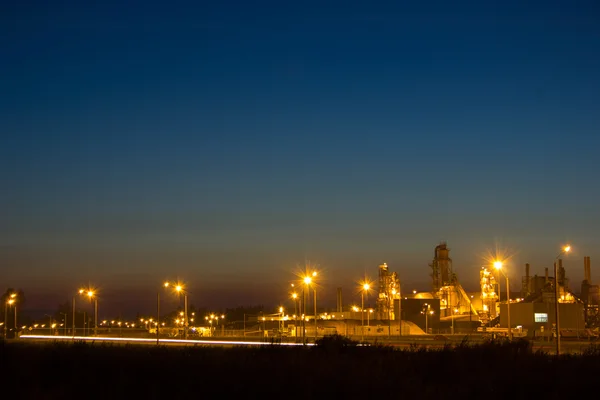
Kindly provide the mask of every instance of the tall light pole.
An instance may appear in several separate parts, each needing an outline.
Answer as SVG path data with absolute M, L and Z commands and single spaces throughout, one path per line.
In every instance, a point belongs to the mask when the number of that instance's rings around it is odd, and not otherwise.
M 280 320 L 279 327 L 280 332 L 280 336 L 283 336 L 284 324 L 284 309 L 283 307 L 279 307 Z
M 73 308 L 73 341 L 75 337 L 76 326 L 75 325 L 75 314 L 76 310 L 75 305 L 75 297 L 74 295 L 72 300 Z M 85 322 L 86 316 L 85 318 L 85 313 L 84 311 L 83 326 L 83 334 L 85 337 L 85 328 L 86 320 Z M 87 292 L 83 289 L 79 289 L 78 291 L 79 295 L 84 295 L 85 292 Z
M 361 295 L 361 341 L 364 341 L 364 296 L 370 289 L 370 285 L 368 282 L 364 282 L 362 286 Z
M 173 284 L 170 282 L 166 282 L 165 281 L 164 286 L 165 287 L 173 286 L 175 292 L 180 295 L 183 294 L 184 296 L 184 339 L 188 339 L 188 294 L 186 290 L 184 289 L 183 285 L 179 283 L 175 284 Z
M 399 304 L 398 311 L 399 331 L 399 337 L 403 336 L 402 335 L 402 330 L 401 332 L 402 324 L 402 297 L 401 286 L 402 285 L 398 284 L 398 288 L 397 292 L 398 296 L 398 306 Z
M 156 334 L 156 344 L 159 345 L 159 340 L 160 320 L 160 291 L 161 290 L 157 291 L 157 321 L 156 325 L 157 329 Z M 170 287 L 169 286 L 169 282 L 164 282 L 162 286 L 164 288 Z
M 432 311 L 431 309 L 428 314 L 431 315 L 435 314 L 434 313 L 433 309 Z
M 97 293 L 93 289 L 90 288 L 86 289 L 79 289 L 78 293 L 82 296 L 87 296 L 90 301 L 94 300 L 94 336 L 98 335 L 97 334 L 97 324 L 98 308 L 98 304 Z M 73 338 L 75 335 L 75 297 L 73 297 Z M 85 334 L 85 325 L 86 327 L 85 312 L 84 314 L 84 336 Z
M 15 300 L 14 307 L 14 319 L 15 335 L 15 339 L 19 337 L 18 336 L 17 318 L 17 305 Z
M 394 300 L 398 292 L 396 288 L 392 288 L 390 297 L 388 297 L 388 337 L 391 337 L 391 333 L 392 329 L 391 328 L 392 324 L 392 320 L 391 316 L 394 311 Z M 400 308 L 400 303 L 399 305 L 399 310 Z
M 560 333 L 559 310 L 559 292 L 558 277 L 557 262 L 560 256 L 567 253 L 571 250 L 571 246 L 567 245 L 562 250 L 556 257 L 554 261 L 555 293 L 555 309 L 556 331 L 556 355 L 559 356 L 560 354 Z
M 160 319 L 160 291 L 157 291 L 157 318 L 156 337 L 156 344 L 159 345 L 159 339 Z
M 306 345 L 306 298 L 307 290 L 309 293 L 310 287 L 311 282 L 312 284 L 312 280 L 311 276 L 305 276 L 303 279 L 304 284 L 303 289 L 303 306 L 304 310 L 303 317 L 303 341 Z
M 508 337 L 510 341 L 512 338 L 511 328 L 510 313 L 510 297 L 509 280 L 508 276 L 504 272 L 502 268 L 503 266 L 503 262 L 501 261 L 495 261 L 494 266 L 506 279 L 507 302 L 507 317 L 508 333 Z
M 53 335 L 53 319 L 52 315 L 48 314 L 45 314 L 43 315 L 49 317 L 49 335 Z
M 188 328 L 189 324 L 188 317 L 188 298 L 187 293 L 184 293 L 184 320 L 185 318 L 184 324 L 185 330 L 184 334 L 184 338 L 187 339 L 188 337 Z M 182 290 L 181 286 L 180 286 L 175 289 L 179 292 L 183 291 Z
M 300 312 L 302 320 L 302 338 L 303 344 L 306 344 L 305 333 L 306 329 L 305 328 L 305 318 L 306 300 L 305 285 L 303 285 L 302 288 L 302 298 L 300 306 Z
M 94 336 L 97 336 L 97 328 L 98 308 L 98 299 L 96 293 L 92 290 L 88 290 L 86 293 L 91 302 L 92 298 L 94 301 Z
M 428 333 L 428 317 L 427 315 L 429 311 L 429 306 L 426 302 L 422 307 L 421 315 L 422 314 L 424 314 L 426 319 L 425 322 L 425 333 Z
M 14 316 L 15 340 L 17 337 L 17 331 L 18 333 L 17 324 L 17 303 L 16 305 L 17 299 L 17 294 L 15 293 L 13 293 L 10 295 L 9 304 L 13 305 L 14 309 Z
M 425 333 L 428 334 L 428 321 L 429 315 L 433 315 L 434 311 L 429 309 L 432 307 L 427 303 L 424 303 L 422 307 L 421 315 L 422 314 L 426 315 L 425 316 Z
M 298 331 L 297 322 L 297 316 L 298 312 L 297 305 L 297 300 L 298 296 L 296 292 L 293 292 L 291 296 L 294 302 L 294 321 L 295 329 L 294 327 L 295 333 L 295 335 L 296 339 L 298 335 L 297 329 Z
M 314 299 L 313 301 L 314 305 L 314 324 L 315 332 L 314 334 L 315 342 L 316 344 L 317 336 L 317 296 L 316 285 L 313 285 L 313 289 Z M 313 278 L 317 276 L 317 272 L 315 270 L 312 274 Z
M 15 294 L 11 294 L 10 298 L 6 301 L 5 308 L 5 312 L 4 331 L 4 336 L 5 340 L 7 337 L 7 333 L 8 327 L 7 318 L 9 306 L 10 306 L 14 305 L 16 300 L 15 299 L 16 295 Z
M 472 322 L 472 312 L 471 305 L 473 301 L 474 300 L 470 300 L 469 309 L 469 321 Z M 473 297 L 475 296 L 471 295 L 470 298 L 473 299 Z M 470 330 L 472 330 L 472 327 L 470 327 Z
M 4 329 L 3 334 L 5 340 L 7 337 L 7 324 L 8 306 L 9 305 L 8 300 L 5 303 L 4 326 L 3 325 Z
M 452 320 L 451 331 L 451 332 L 453 336 L 455 332 L 454 317 L 455 313 L 457 312 L 455 308 L 453 307 L 452 306 L 451 313 L 451 322 Z
M 67 313 L 60 312 L 60 314 L 64 316 L 64 334 L 66 337 L 67 325 Z
M 73 296 L 72 299 L 72 335 L 73 341 L 75 338 L 76 327 L 75 324 L 75 317 L 76 309 L 75 300 L 75 296 Z

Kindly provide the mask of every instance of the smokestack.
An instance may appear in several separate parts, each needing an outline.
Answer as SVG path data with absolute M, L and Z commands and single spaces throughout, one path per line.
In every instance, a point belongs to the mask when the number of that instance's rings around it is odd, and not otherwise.
M 548 268 L 545 268 L 545 282 L 548 283 Z
M 559 258 L 558 261 L 558 268 L 557 273 L 558 271 L 558 277 L 557 277 L 559 285 L 564 286 L 565 282 L 565 271 L 563 267 L 563 260 Z
M 342 288 L 340 287 L 341 288 L 337 288 L 337 312 L 343 312 L 342 297 Z
M 583 263 L 584 261 L 584 281 L 589 283 L 587 279 L 587 274 L 588 276 L 587 269 L 587 256 L 584 256 Z
M 530 293 L 530 265 L 531 264 L 527 263 L 525 265 L 525 286 L 523 289 L 525 296 L 528 296 Z
M 591 283 L 591 275 L 590 258 L 589 256 L 585 256 L 584 259 L 584 280 L 586 280 L 590 285 Z

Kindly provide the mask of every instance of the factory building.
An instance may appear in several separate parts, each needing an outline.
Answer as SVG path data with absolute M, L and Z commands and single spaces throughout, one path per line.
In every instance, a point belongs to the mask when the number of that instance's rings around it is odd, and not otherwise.
M 521 326 L 527 337 L 552 337 L 554 332 L 555 316 L 555 304 L 552 300 L 551 302 L 519 302 L 511 303 L 510 308 L 511 330 Z M 584 305 L 580 303 L 575 302 L 573 303 L 559 303 L 559 315 L 561 334 L 564 337 L 569 335 L 569 331 L 578 332 L 583 332 L 585 328 Z M 507 303 L 500 304 L 500 327 L 506 327 L 508 322 L 507 309 Z
M 592 285 L 591 272 L 590 257 L 584 257 L 584 279 L 581 285 L 581 293 L 580 297 L 585 307 L 584 312 L 587 328 L 595 328 L 600 327 L 600 318 L 599 314 L 600 294 L 599 285 Z
M 580 297 L 571 291 L 562 259 L 557 259 L 557 263 L 554 267 L 557 273 L 555 277 L 549 276 L 549 269 L 545 268 L 543 276 L 530 276 L 530 264 L 525 264 L 525 275 L 522 279 L 521 300 L 510 303 L 511 329 L 520 326 L 528 332 L 527 336 L 534 337 L 547 337 L 553 335 L 556 321 L 555 313 L 556 293 L 558 293 L 558 310 L 561 333 L 563 337 L 573 334 L 585 336 L 587 328 L 594 327 L 593 321 L 598 313 L 598 285 L 591 285 L 590 258 L 584 257 L 584 278 Z M 506 327 L 508 322 L 507 304 L 503 302 L 500 306 L 500 326 Z
M 546 267 L 542 276 L 530 274 L 530 265 L 525 263 L 525 274 L 522 278 L 521 291 L 513 290 L 500 294 L 501 271 L 485 266 L 480 269 L 480 291 L 466 293 L 453 270 L 450 250 L 445 242 L 441 242 L 434 250 L 434 258 L 430 263 L 432 283 L 432 290 L 426 292 L 402 291 L 398 274 L 389 270 L 387 263 L 378 265 L 378 281 L 375 308 L 362 310 L 355 306 L 343 313 L 345 320 L 362 320 L 370 331 L 373 325 L 386 334 L 410 334 L 420 330 L 430 333 L 469 333 L 478 331 L 499 332 L 508 328 L 507 302 L 510 298 L 511 329 L 530 337 L 552 337 L 555 324 L 555 292 L 558 291 L 559 312 L 561 336 L 565 337 L 570 332 L 585 333 L 585 329 L 596 328 L 600 325 L 599 307 L 600 293 L 598 285 L 591 285 L 590 258 L 584 257 L 585 278 L 581 285 L 581 293 L 579 297 L 571 291 L 562 259 L 557 258 L 555 269 L 557 277 L 550 276 Z M 338 289 L 336 313 L 342 315 L 341 289 Z M 339 319 L 332 315 L 328 320 Z M 352 332 L 361 327 L 351 327 Z

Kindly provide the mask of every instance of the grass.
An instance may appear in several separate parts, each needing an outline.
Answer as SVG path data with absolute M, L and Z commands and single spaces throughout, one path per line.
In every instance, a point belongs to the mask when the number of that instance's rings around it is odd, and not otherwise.
M 366 397 L 435 399 L 446 398 L 538 398 L 551 399 L 596 390 L 596 380 L 600 372 L 600 347 L 592 347 L 582 355 L 556 357 L 532 351 L 529 342 L 492 342 L 479 345 L 462 344 L 431 351 L 416 346 L 406 351 L 384 346 L 363 347 L 340 336 L 323 338 L 316 346 L 307 348 L 274 346 L 229 348 L 211 347 L 181 347 L 72 343 L 35 344 L 21 342 L 0 344 L 1 373 L 6 386 L 17 398 L 56 399 L 72 396 L 91 398 L 128 398 L 161 399 L 177 396 L 198 397 L 215 394 L 227 398 L 269 398 L 274 396 L 286 398 L 362 398 Z

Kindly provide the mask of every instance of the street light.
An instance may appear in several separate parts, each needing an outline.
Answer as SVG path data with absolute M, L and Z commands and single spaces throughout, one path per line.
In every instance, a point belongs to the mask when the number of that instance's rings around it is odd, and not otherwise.
M 422 308 L 421 314 L 424 314 L 426 319 L 425 329 L 425 333 L 428 334 L 428 321 L 429 315 L 433 315 L 434 313 L 434 311 L 429 309 L 432 307 L 427 303 L 425 303 Z
M 156 343 L 158 346 L 159 342 L 159 338 L 160 320 L 160 291 L 157 291 L 157 315 L 156 330 L 157 328 L 156 335 Z M 162 287 L 166 288 L 169 287 L 169 282 L 164 282 L 162 286 Z M 149 331 L 151 328 L 151 326 L 149 326 Z
M 296 292 L 292 292 L 291 296 L 294 301 L 294 324 L 295 336 L 297 339 L 297 316 L 298 312 L 297 307 L 297 300 L 298 296 Z
M 60 312 L 60 314 L 64 316 L 64 320 L 63 318 L 64 323 L 63 328 L 64 326 L 64 334 L 66 337 L 67 327 L 67 313 Z
M 314 298 L 313 303 L 314 301 L 314 322 L 315 334 L 314 332 L 315 338 L 315 342 L 316 344 L 317 336 L 317 296 L 316 285 L 313 285 L 313 290 Z M 317 272 L 315 270 L 312 274 L 313 278 L 317 276 Z
M 187 339 L 188 337 L 188 310 L 187 312 L 188 304 L 188 295 L 184 288 L 182 284 L 178 283 L 174 284 L 170 282 L 164 282 L 164 288 L 172 286 L 175 292 L 180 295 L 183 294 L 184 296 L 184 338 Z
M 94 301 L 94 336 L 98 335 L 97 334 L 97 328 L 98 306 L 98 302 L 97 293 L 93 289 L 90 288 L 86 289 L 79 289 L 78 293 L 82 296 L 87 296 L 90 301 L 93 299 Z M 72 300 L 73 306 L 73 339 L 75 336 L 75 297 L 74 295 Z M 85 323 L 86 325 L 85 316 L 85 312 L 84 315 L 84 335 L 85 333 Z
M 283 332 L 285 327 L 284 322 L 284 308 L 280 306 L 278 310 L 279 310 L 280 318 L 280 322 L 279 326 L 280 332 L 280 337 L 283 336 Z
M 96 293 L 92 290 L 87 290 L 86 294 L 90 300 L 90 302 L 93 298 L 94 302 L 94 336 L 97 336 L 97 329 L 98 309 L 98 299 Z
M 16 330 L 16 294 L 12 293 L 14 294 L 11 294 L 9 299 L 6 302 L 5 307 L 5 311 L 4 332 L 4 337 L 6 340 L 7 336 L 7 331 L 8 327 L 7 318 L 8 310 L 9 306 L 14 306 L 15 308 L 15 332 Z
M 53 323 L 53 319 L 52 315 L 48 314 L 44 314 L 44 316 L 49 317 L 49 326 L 48 324 L 49 330 L 49 335 L 53 335 L 53 328 L 54 324 Z M 41 326 L 44 327 L 44 325 Z
M 73 295 L 72 300 L 72 336 L 73 340 L 75 339 L 76 327 L 75 323 L 76 305 L 76 297 L 77 296 Z M 83 291 L 85 290 L 81 289 L 77 292 L 81 295 L 85 292 Z M 85 320 L 84 323 L 85 325 Z
M 17 293 L 12 293 L 10 296 L 13 301 L 14 313 L 14 321 L 15 333 L 15 337 L 16 339 L 18 330 L 17 325 Z
M 367 281 L 362 284 L 361 291 L 361 341 L 364 341 L 364 296 L 370 289 L 370 285 Z
M 509 280 L 508 276 L 505 274 L 502 268 L 504 264 L 500 261 L 495 261 L 494 263 L 494 267 L 501 273 L 505 276 L 506 280 L 507 302 L 507 317 L 508 333 L 508 337 L 510 341 L 512 338 L 511 328 L 510 313 L 510 299 Z
M 309 276 L 305 276 L 303 279 L 304 284 L 303 287 L 303 295 L 302 293 L 303 301 L 303 306 L 302 304 L 303 311 L 302 315 L 303 325 L 303 343 L 306 344 L 306 289 L 307 287 L 309 291 L 310 289 L 310 285 L 312 282 L 312 278 Z
M 402 325 L 402 299 L 401 286 L 402 285 L 398 284 L 398 288 L 393 290 L 392 295 L 397 295 L 398 299 L 398 317 L 399 337 L 403 336 L 402 335 L 402 329 L 401 331 Z M 392 306 L 393 304 L 393 298 L 392 300 Z
M 216 315 L 212 312 L 209 316 L 205 316 L 205 320 L 210 324 L 210 328 L 211 336 L 213 336 L 213 320 L 214 322 L 215 328 L 214 326 L 215 333 L 217 329 L 219 324 L 219 320 L 221 320 L 221 335 L 224 336 L 224 325 L 225 315 L 223 314 L 220 316 Z
M 472 310 L 470 304 L 469 307 L 469 321 L 472 322 Z M 472 295 L 469 297 L 471 298 L 470 303 L 471 305 L 473 302 L 473 300 L 474 296 Z M 469 328 L 472 330 L 472 327 Z
M 559 312 L 559 300 L 558 302 L 559 294 L 558 276 L 557 265 L 557 261 L 561 255 L 570 252 L 571 248 L 570 245 L 566 245 L 556 257 L 554 261 L 555 293 L 555 309 L 556 331 L 556 355 L 558 356 L 560 353 L 560 333 Z

